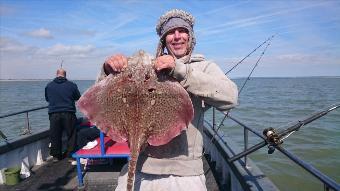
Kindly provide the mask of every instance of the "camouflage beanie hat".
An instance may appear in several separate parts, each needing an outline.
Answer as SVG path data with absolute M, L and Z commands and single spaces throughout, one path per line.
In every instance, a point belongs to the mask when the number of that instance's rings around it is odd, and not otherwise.
M 159 39 L 159 43 L 157 49 L 156 57 L 158 57 L 164 54 L 164 50 L 166 46 L 165 41 L 165 37 L 167 33 L 171 30 L 175 28 L 179 28 L 179 27 L 187 29 L 189 33 L 189 45 L 187 55 L 191 56 L 194 47 L 196 43 L 196 42 L 193 29 L 194 23 L 194 17 L 189 13 L 183 10 L 175 9 L 174 9 L 167 12 L 159 18 L 156 28 L 156 31 L 160 38 Z

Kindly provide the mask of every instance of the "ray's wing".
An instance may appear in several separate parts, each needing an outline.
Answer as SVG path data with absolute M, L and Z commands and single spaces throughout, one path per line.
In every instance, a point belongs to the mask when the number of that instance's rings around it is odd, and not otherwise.
M 186 129 L 188 125 L 193 118 L 193 109 L 190 97 L 184 88 L 177 82 L 167 81 L 162 82 L 157 82 L 154 89 L 148 96 L 144 96 L 144 102 L 146 103 L 144 109 L 144 118 L 150 119 L 148 120 L 142 121 L 147 124 L 142 125 L 150 128 L 149 134 L 148 143 L 155 146 L 162 145 L 168 143 L 172 139 L 181 133 L 182 130 Z
M 79 110 L 93 123 L 102 131 L 105 133 L 115 141 L 119 142 L 123 142 L 127 140 L 127 136 L 126 132 L 127 122 L 126 117 L 124 113 L 120 112 L 124 104 L 123 99 L 125 83 L 123 78 L 120 78 L 110 75 L 107 77 L 98 83 L 97 83 L 87 90 L 81 97 L 77 103 Z

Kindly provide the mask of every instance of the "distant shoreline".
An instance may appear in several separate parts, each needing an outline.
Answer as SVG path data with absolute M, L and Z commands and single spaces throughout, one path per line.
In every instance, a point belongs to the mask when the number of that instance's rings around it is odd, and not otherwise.
M 289 77 L 249 77 L 252 78 L 261 78 L 265 79 L 272 78 L 277 79 L 294 78 L 340 78 L 340 76 L 295 76 L 291 76 Z M 54 79 L 0 79 L 0 81 L 32 81 L 50 81 Z M 94 79 L 71 79 L 69 80 L 76 81 L 87 81 L 96 80 Z M 243 79 L 248 77 L 233 77 L 235 78 L 230 78 L 233 79 Z

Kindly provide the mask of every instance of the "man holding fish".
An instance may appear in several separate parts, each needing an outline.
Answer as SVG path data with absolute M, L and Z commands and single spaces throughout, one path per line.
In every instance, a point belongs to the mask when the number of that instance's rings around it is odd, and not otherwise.
M 156 27 L 156 31 L 160 38 L 155 59 L 153 63 L 153 67 L 156 73 L 164 73 L 173 78 L 188 92 L 193 106 L 194 114 L 193 119 L 187 124 L 187 128 L 169 142 L 167 144 L 155 146 L 150 144 L 143 148 L 138 158 L 135 175 L 134 190 L 196 190 L 194 191 L 206 190 L 205 179 L 202 160 L 203 154 L 203 139 L 202 135 L 203 127 L 204 112 L 212 106 L 222 111 L 227 111 L 237 105 L 238 94 L 237 87 L 223 72 L 216 63 L 206 60 L 202 55 L 192 54 L 196 42 L 193 29 L 194 23 L 194 17 L 189 13 L 182 10 L 173 9 L 161 16 Z M 129 59 L 121 54 L 116 54 L 106 60 L 97 81 L 98 82 L 104 79 L 110 74 L 116 75 L 122 72 L 128 67 Z M 116 190 L 127 190 L 127 167 L 125 166 L 122 170 Z

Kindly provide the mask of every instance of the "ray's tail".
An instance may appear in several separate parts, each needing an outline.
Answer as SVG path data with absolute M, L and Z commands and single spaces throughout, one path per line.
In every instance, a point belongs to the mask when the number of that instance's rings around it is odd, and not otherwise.
M 130 155 L 131 157 L 129 161 L 128 168 L 127 187 L 127 191 L 131 191 L 134 189 L 134 185 L 135 179 L 136 169 L 138 157 L 141 151 L 141 149 L 143 150 L 146 145 L 146 141 L 144 136 L 141 136 L 136 139 L 131 138 L 129 139 Z
M 136 170 L 136 166 L 138 158 L 138 154 L 137 154 L 131 150 L 131 159 L 129 160 L 128 171 L 127 187 L 127 191 L 132 191 L 134 186 L 135 174 Z

